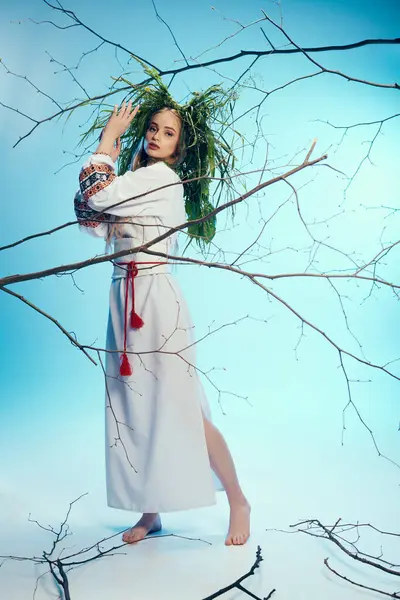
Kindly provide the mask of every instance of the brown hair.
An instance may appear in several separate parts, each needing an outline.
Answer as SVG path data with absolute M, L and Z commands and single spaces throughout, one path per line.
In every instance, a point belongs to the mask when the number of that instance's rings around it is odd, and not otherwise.
M 186 153 L 185 136 L 183 122 L 177 110 L 173 108 L 165 107 L 153 113 L 149 117 L 146 129 L 146 133 L 150 125 L 151 120 L 155 115 L 165 111 L 170 111 L 178 118 L 181 124 L 181 130 L 176 150 L 173 156 L 174 162 L 168 163 L 171 168 L 180 164 L 184 160 Z M 145 138 L 142 137 L 132 157 L 130 170 L 134 171 L 139 168 L 147 166 L 148 160 L 148 156 L 144 149 L 144 144 Z M 119 224 L 120 221 L 128 222 L 128 218 L 114 216 L 114 222 L 109 224 L 106 242 L 109 244 L 114 237 L 118 238 L 122 236 L 122 224 Z

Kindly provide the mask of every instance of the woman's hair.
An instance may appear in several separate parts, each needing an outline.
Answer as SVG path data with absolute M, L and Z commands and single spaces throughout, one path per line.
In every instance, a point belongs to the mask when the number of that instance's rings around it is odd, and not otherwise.
M 181 164 L 184 159 L 186 154 L 185 135 L 184 124 L 179 114 L 174 108 L 165 107 L 149 115 L 149 116 L 146 128 L 146 133 L 150 125 L 152 118 L 157 114 L 167 111 L 171 112 L 178 118 L 181 125 L 180 134 L 176 149 L 173 155 L 173 162 L 167 164 L 172 168 L 173 168 Z M 134 171 L 139 168 L 147 166 L 148 160 L 148 156 L 144 148 L 145 137 L 142 137 L 137 146 L 133 154 L 131 162 L 130 170 Z M 113 238 L 120 238 L 122 235 L 122 223 L 119 222 L 123 220 L 125 224 L 129 220 L 125 217 L 120 217 L 114 216 L 114 223 L 110 223 L 108 228 L 107 243 L 110 244 Z
M 216 218 L 215 207 L 219 205 L 225 191 L 228 199 L 235 193 L 231 174 L 235 169 L 236 158 L 233 149 L 238 136 L 241 145 L 246 139 L 232 126 L 235 122 L 234 113 L 237 91 L 232 89 L 226 90 L 220 85 L 213 85 L 202 91 L 194 91 L 184 103 L 178 103 L 172 96 L 169 88 L 158 71 L 132 55 L 133 59 L 139 63 L 147 77 L 141 84 L 131 84 L 120 88 L 126 101 L 141 108 L 121 138 L 122 147 L 118 162 L 118 175 L 123 175 L 126 171 L 133 170 L 148 165 L 148 158 L 144 150 L 144 139 L 149 126 L 150 117 L 162 111 L 169 110 L 177 116 L 182 124 L 176 155 L 168 164 L 184 183 L 183 195 L 187 219 L 189 223 L 187 229 L 188 245 L 194 240 L 202 250 L 206 249 L 216 234 Z M 113 111 L 105 107 L 98 115 L 88 130 L 82 136 L 81 143 L 86 142 L 92 134 L 105 127 Z

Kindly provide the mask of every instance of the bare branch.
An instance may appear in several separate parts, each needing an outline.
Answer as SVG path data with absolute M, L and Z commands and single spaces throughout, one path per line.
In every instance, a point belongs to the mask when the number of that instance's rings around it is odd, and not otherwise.
M 400 576 L 400 571 L 397 569 L 393 569 L 376 561 L 371 560 L 365 556 L 360 556 L 359 551 L 355 551 L 350 550 L 338 539 L 338 535 L 334 530 L 341 519 L 337 521 L 336 525 L 332 528 L 325 525 L 318 519 L 311 519 L 289 526 L 292 528 L 305 524 L 309 525 L 307 529 L 300 529 L 297 531 L 316 537 L 321 537 L 321 534 L 317 535 L 313 533 L 313 527 L 314 525 L 318 532 L 319 528 L 323 533 L 323 538 L 328 540 L 335 545 L 345 554 L 356 561 L 364 564 L 391 575 Z
M 136 474 L 138 471 L 134 466 L 131 461 L 127 450 L 124 442 L 121 436 L 120 426 L 124 426 L 129 429 L 133 430 L 133 428 L 127 424 L 119 421 L 117 417 L 113 407 L 111 395 L 109 391 L 107 377 L 108 377 L 101 357 L 100 351 L 97 351 L 98 358 L 102 369 L 105 383 L 105 389 L 107 397 L 108 403 L 107 408 L 109 408 L 113 416 L 116 427 L 118 437 L 115 441 L 115 444 L 120 443 L 124 451 L 125 456 L 129 465 L 134 471 Z
M 113 42 L 107 39 L 82 22 L 76 15 L 73 11 L 66 9 L 58 1 L 59 7 L 52 4 L 47 0 L 42 1 L 51 8 L 64 14 L 74 21 L 75 25 L 82 27 L 100 39 L 105 43 L 110 45 L 125 52 L 131 56 L 133 56 L 149 66 L 158 70 L 157 67 L 145 59 L 121 45 L 121 44 Z
M 253 594 L 242 586 L 242 582 L 249 577 L 254 575 L 255 570 L 259 568 L 260 564 L 263 560 L 261 553 L 261 549 L 258 545 L 256 556 L 256 560 L 249 572 L 242 576 L 237 580 L 233 583 L 208 596 L 201 600 L 213 600 L 232 590 L 236 588 L 245 593 L 256 600 L 262 600 Z M 269 600 L 276 591 L 277 590 L 273 589 L 266 598 L 262 599 L 265 600 Z
M 72 70 L 63 63 L 59 62 L 58 60 L 54 59 L 48 51 L 44 51 L 47 53 L 50 58 L 50 62 L 54 62 L 54 63 L 64 67 L 64 71 L 68 72 L 71 76 L 73 80 L 84 93 L 89 100 L 90 96 L 87 91 L 84 87 L 76 78 L 72 72 Z M 77 69 L 77 67 L 74 68 Z
M 25 81 L 36 90 L 36 92 L 42 95 L 47 98 L 53 103 L 62 111 L 63 110 L 61 105 L 49 95 L 38 88 L 31 80 L 26 77 L 13 72 L 7 67 L 2 59 L 0 59 L 0 63 L 5 69 L 8 75 L 11 75 L 17 78 L 19 78 Z M 36 120 L 26 115 L 15 109 L 14 110 L 32 121 Z M 1 105 L 5 106 L 4 104 Z M 9 108 L 11 107 L 6 107 Z
M 56 538 L 53 544 L 51 552 L 43 551 L 42 557 L 0 556 L 0 559 L 24 562 L 32 562 L 39 565 L 47 565 L 50 570 L 46 573 L 42 574 L 37 578 L 34 593 L 35 594 L 38 587 L 39 579 L 43 578 L 46 574 L 51 573 L 54 580 L 61 588 L 63 596 L 63 600 L 71 600 L 69 587 L 68 572 L 76 567 L 88 564 L 106 556 L 114 556 L 122 552 L 115 553 L 115 550 L 119 550 L 128 544 L 125 543 L 105 549 L 101 546 L 106 542 L 120 535 L 122 531 L 117 534 L 114 534 L 95 543 L 68 556 L 61 557 L 61 552 L 57 558 L 51 558 L 51 555 L 65 536 L 64 535 L 65 529 L 69 527 L 67 521 L 73 504 L 79 500 L 82 496 L 71 503 L 66 517 L 57 532 L 53 527 L 49 529 L 42 526 L 37 521 L 33 521 L 38 524 L 38 526 L 55 534 Z M 212 600 L 223 595 L 230 590 L 237 589 L 257 600 L 266 600 L 271 598 L 276 589 L 273 589 L 266 598 L 262 599 L 247 590 L 242 584 L 245 580 L 254 575 L 255 571 L 259 568 L 262 561 L 261 548 L 257 545 L 256 559 L 250 570 L 228 586 L 203 599 L 204 600 Z M 168 537 L 180 538 L 193 541 L 199 541 L 210 545 L 210 543 L 199 538 L 195 539 L 189 537 L 172 534 L 157 535 L 157 538 Z M 152 536 L 147 536 L 141 543 L 151 540 Z M 86 557 L 91 551 L 95 551 L 95 553 Z
M 4 250 L 10 249 L 28 241 L 41 237 L 46 236 L 71 226 L 72 225 L 77 225 L 79 221 L 71 221 L 64 224 L 42 232 L 30 235 L 14 242 L 0 247 L 0 252 Z
M 211 218 L 221 212 L 245 200 L 262 189 L 284 180 L 302 170 L 312 166 L 326 159 L 326 154 L 321 157 L 295 167 L 288 171 L 256 186 L 239 197 L 224 204 L 217 207 L 207 215 L 195 220 L 189 221 L 167 231 L 145 244 L 134 247 L 128 251 L 124 250 L 113 254 L 93 258 L 83 261 L 56 267 L 34 273 L 20 274 L 0 278 L 0 287 L 11 284 L 45 277 L 56 274 L 80 269 L 92 265 L 97 264 L 138 252 L 142 252 L 153 245 L 169 237 L 175 232 L 186 229 L 191 224 L 201 223 Z M 118 206 L 127 202 L 132 199 L 131 198 L 117 203 L 114 205 Z M 163 189 L 176 184 L 167 184 L 156 189 Z M 141 194 L 133 198 L 139 198 L 147 194 Z M 99 216 L 103 213 L 99 212 Z
M 88 353 L 82 345 L 77 341 L 75 337 L 70 334 L 56 319 L 47 313 L 25 298 L 21 295 L 16 293 L 2 285 L 1 284 L 0 290 L 18 299 L 32 308 L 37 312 L 54 323 L 69 340 L 75 346 L 84 353 L 89 360 L 95 365 L 97 365 L 95 361 Z
M 375 87 L 396 89 L 400 89 L 400 85 L 396 82 L 392 84 L 385 84 L 376 82 L 372 82 L 352 77 L 337 70 L 327 69 L 329 68 L 324 67 L 310 56 L 308 51 L 304 49 L 297 45 L 282 27 L 276 23 L 267 15 L 263 9 L 261 9 L 267 20 L 278 29 L 279 29 L 289 42 L 294 46 L 297 51 L 302 53 L 308 60 L 319 68 L 325 73 L 329 73 L 343 78 L 347 80 Z M 396 39 L 395 43 L 400 43 L 400 39 Z
M 75 26 L 81 26 L 100 39 L 102 44 L 108 44 L 129 54 L 155 69 L 160 76 L 172 75 L 170 85 L 175 76 L 188 70 L 200 68 L 207 68 L 220 63 L 231 62 L 247 56 L 255 56 L 254 62 L 238 78 L 234 86 L 242 79 L 244 75 L 260 57 L 276 54 L 282 54 L 303 53 L 307 58 L 321 69 L 319 72 L 301 77 L 287 83 L 269 92 L 263 92 L 269 95 L 273 92 L 288 86 L 297 81 L 325 73 L 331 73 L 359 83 L 378 87 L 399 88 L 399 84 L 382 84 L 356 79 L 338 71 L 326 69 L 310 57 L 310 53 L 329 51 L 344 51 L 370 45 L 400 44 L 400 38 L 387 39 L 383 38 L 362 40 L 352 44 L 302 48 L 294 43 L 286 33 L 283 28 L 275 23 L 264 13 L 264 18 L 280 30 L 295 48 L 272 48 L 266 51 L 243 51 L 227 57 L 199 63 L 198 59 L 192 59 L 196 64 L 189 64 L 185 56 L 186 65 L 180 68 L 163 70 L 158 68 L 151 63 L 140 57 L 126 48 L 105 38 L 83 23 L 74 12 L 63 8 L 59 2 L 57 7 L 47 0 L 43 0 L 49 7 L 64 14 L 73 20 Z M 97 100 L 104 99 L 112 94 L 130 90 L 132 86 L 126 86 L 72 105 L 44 119 L 35 119 L 12 107 L 0 102 L 3 107 L 18 113 L 35 123 L 34 127 L 16 141 L 14 147 L 33 133 L 39 125 L 57 118 L 62 114 L 70 112 L 81 106 L 96 102 Z M 136 85 L 145 85 L 150 79 L 146 79 Z M 240 26 L 244 28 L 248 26 Z
M 152 0 L 152 4 L 156 15 L 158 20 L 164 24 L 167 28 L 171 35 L 175 44 L 183 58 L 183 59 L 188 66 L 190 65 L 189 64 L 186 57 L 178 43 L 174 34 L 171 28 L 168 24 L 160 15 L 158 11 L 154 0 Z
M 335 570 L 329 565 L 328 558 L 324 559 L 324 563 L 330 571 L 342 579 L 358 587 L 379 593 L 383 595 L 388 596 L 392 598 L 400 598 L 399 594 L 395 592 L 391 593 L 383 591 L 383 590 L 364 585 L 353 580 L 341 574 Z

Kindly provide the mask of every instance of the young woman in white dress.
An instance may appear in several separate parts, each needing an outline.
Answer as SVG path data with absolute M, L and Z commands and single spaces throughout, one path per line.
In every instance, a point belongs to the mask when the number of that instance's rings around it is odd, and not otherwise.
M 115 261 L 110 294 L 110 307 L 106 349 L 106 460 L 107 502 L 111 507 L 143 513 L 138 522 L 122 535 L 126 543 L 138 542 L 151 533 L 161 530 L 160 513 L 216 504 L 215 489 L 225 489 L 230 508 L 230 517 L 226 545 L 243 545 L 250 535 L 250 506 L 240 486 L 232 458 L 222 434 L 212 423 L 208 404 L 196 368 L 195 345 L 192 335 L 193 326 L 188 309 L 177 282 L 169 270 L 168 257 L 176 237 L 176 233 L 149 247 L 165 256 L 152 256 L 143 252 L 122 256 Z M 83 167 L 80 176 L 80 190 L 75 198 L 75 210 L 81 228 L 93 235 L 112 240 L 115 253 L 140 246 L 186 221 L 182 182 L 172 168 L 179 157 L 182 121 L 176 111 L 167 107 L 149 116 L 146 134 L 131 170 L 120 176 L 115 175 L 114 164 L 120 154 L 121 138 L 139 110 L 124 102 L 120 108 L 116 106 L 103 132 L 98 148 Z

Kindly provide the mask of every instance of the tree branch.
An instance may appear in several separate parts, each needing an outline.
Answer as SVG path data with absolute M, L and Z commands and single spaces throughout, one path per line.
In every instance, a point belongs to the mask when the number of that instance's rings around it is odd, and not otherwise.
M 21 295 L 9 289 L 2 285 L 0 285 L 0 290 L 16 298 L 32 308 L 37 312 L 55 324 L 61 331 L 70 341 L 73 345 L 83 352 L 90 361 L 95 365 L 97 364 L 93 358 L 89 354 L 82 345 L 78 342 L 76 338 L 69 333 L 56 319 L 44 311 Z

